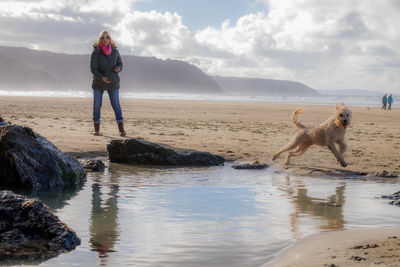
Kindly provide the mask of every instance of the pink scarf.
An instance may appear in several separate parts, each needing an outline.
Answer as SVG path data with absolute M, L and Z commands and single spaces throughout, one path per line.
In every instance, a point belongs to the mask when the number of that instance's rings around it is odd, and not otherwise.
M 109 44 L 106 46 L 100 43 L 99 42 L 99 47 L 101 51 L 104 51 L 102 52 L 106 55 L 110 55 L 112 51 L 112 48 L 111 44 Z

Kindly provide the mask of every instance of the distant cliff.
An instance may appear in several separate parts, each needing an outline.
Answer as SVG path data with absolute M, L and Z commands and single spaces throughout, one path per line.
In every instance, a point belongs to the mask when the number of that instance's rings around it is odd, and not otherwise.
M 281 80 L 253 78 L 229 77 L 213 76 L 214 80 L 218 83 L 222 90 L 229 94 L 243 95 L 250 96 L 315 96 L 320 95 L 320 93 L 304 84 L 298 82 Z
M 92 75 L 90 72 L 90 55 L 70 55 L 13 47 L 0 47 L 0 89 L 7 90 L 91 90 L 91 85 Z M 155 58 L 122 55 L 124 70 L 120 73 L 121 81 L 121 90 L 128 92 L 147 92 L 211 94 L 223 92 L 217 83 L 209 76 L 195 66 L 182 61 L 174 60 L 163 60 Z

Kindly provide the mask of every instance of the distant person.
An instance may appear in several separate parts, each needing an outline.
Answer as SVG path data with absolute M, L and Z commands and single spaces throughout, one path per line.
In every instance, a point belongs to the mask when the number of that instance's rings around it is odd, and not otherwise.
M 391 93 L 388 98 L 388 110 L 391 110 L 391 106 L 393 102 L 393 98 Z
M 382 99 L 382 110 L 386 110 L 387 106 L 387 102 L 388 98 L 387 100 L 387 94 L 385 94 Z
M 90 67 L 93 75 L 93 80 L 92 84 L 93 92 L 93 111 L 94 135 L 100 135 L 100 114 L 104 90 L 108 93 L 118 126 L 119 132 L 121 136 L 126 136 L 126 133 L 124 129 L 124 121 L 122 116 L 122 112 L 119 100 L 120 79 L 118 74 L 122 69 L 123 66 L 119 52 L 115 43 L 107 31 L 103 30 L 100 33 L 96 41 L 93 45 L 93 51 L 91 55 Z

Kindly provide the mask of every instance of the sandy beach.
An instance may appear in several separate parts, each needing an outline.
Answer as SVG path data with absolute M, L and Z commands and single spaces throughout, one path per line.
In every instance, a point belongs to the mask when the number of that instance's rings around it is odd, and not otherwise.
M 339 266 L 399 266 L 400 260 L 400 229 L 389 229 L 377 230 L 355 230 L 331 232 L 313 235 L 300 241 L 290 248 L 286 250 L 278 257 L 277 261 L 269 265 L 272 267 L 282 267 L 305 266 L 309 267 L 324 266 L 330 267 Z
M 305 111 L 298 118 L 306 125 L 317 125 L 333 114 L 334 106 L 302 105 L 287 105 L 260 103 L 234 103 L 222 102 L 135 100 L 122 99 L 121 103 L 128 137 L 141 137 L 150 141 L 159 142 L 180 147 L 207 151 L 218 154 L 229 160 L 238 161 L 258 161 L 268 163 L 275 152 L 289 141 L 297 130 L 290 121 L 291 114 L 296 107 L 303 106 Z M 348 149 L 345 155 L 348 164 L 348 168 L 342 168 L 331 153 L 325 148 L 313 146 L 302 156 L 293 158 L 290 167 L 282 166 L 283 155 L 273 167 L 286 169 L 286 171 L 309 175 L 332 174 L 344 175 L 362 173 L 372 174 L 385 172 L 396 175 L 400 173 L 400 109 L 395 108 L 391 111 L 382 111 L 377 107 L 351 107 L 353 114 L 353 120 L 346 137 Z M 119 138 L 113 112 L 107 98 L 103 101 L 101 130 L 104 135 L 99 137 L 91 135 L 93 128 L 91 117 L 93 100 L 85 98 L 50 98 L 0 97 L 0 117 L 15 124 L 28 126 L 50 140 L 64 152 L 71 153 L 79 157 L 87 157 L 91 155 L 106 155 L 106 144 L 113 138 Z
M 270 163 L 272 155 L 298 131 L 290 121 L 291 113 L 299 106 L 304 107 L 304 113 L 298 117 L 306 125 L 317 125 L 333 114 L 334 106 L 255 103 L 184 101 L 148 100 L 136 100 L 122 99 L 121 103 L 128 137 L 138 137 L 179 147 L 207 151 L 223 156 L 231 161 Z M 400 109 L 395 108 L 391 111 L 381 111 L 379 107 L 350 107 L 353 112 L 353 119 L 346 136 L 348 147 L 345 157 L 348 163 L 348 168 L 342 168 L 331 153 L 325 148 L 313 146 L 302 156 L 293 158 L 290 166 L 282 166 L 284 156 L 270 167 L 276 170 L 303 175 L 334 175 L 345 176 L 374 174 L 397 176 L 400 172 Z M 30 127 L 53 143 L 64 152 L 72 154 L 79 158 L 106 157 L 106 145 L 111 139 L 119 137 L 114 115 L 108 99 L 103 101 L 101 131 L 104 136 L 92 136 L 92 100 L 85 98 L 2 97 L 0 99 L 0 117 L 9 122 Z M 400 250 L 400 234 L 398 230 L 368 231 L 344 231 L 319 234 L 298 243 L 281 256 L 275 266 L 312 266 L 308 260 L 311 256 L 316 257 L 315 266 L 337 266 L 393 264 L 393 259 L 399 260 Z M 378 243 L 379 249 L 366 247 Z M 354 249 L 355 246 L 366 246 L 359 249 Z M 367 258 L 358 261 L 356 257 Z M 390 256 L 384 256 L 390 252 Z

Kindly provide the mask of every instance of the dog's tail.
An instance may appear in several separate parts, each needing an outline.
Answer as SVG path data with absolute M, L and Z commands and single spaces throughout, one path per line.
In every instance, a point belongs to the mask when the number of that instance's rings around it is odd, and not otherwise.
M 303 109 L 301 108 L 297 108 L 299 109 L 296 109 L 294 113 L 292 115 L 291 120 L 296 126 L 297 127 L 301 129 L 303 129 L 307 127 L 305 126 L 298 120 L 297 119 L 297 115 L 303 112 Z

